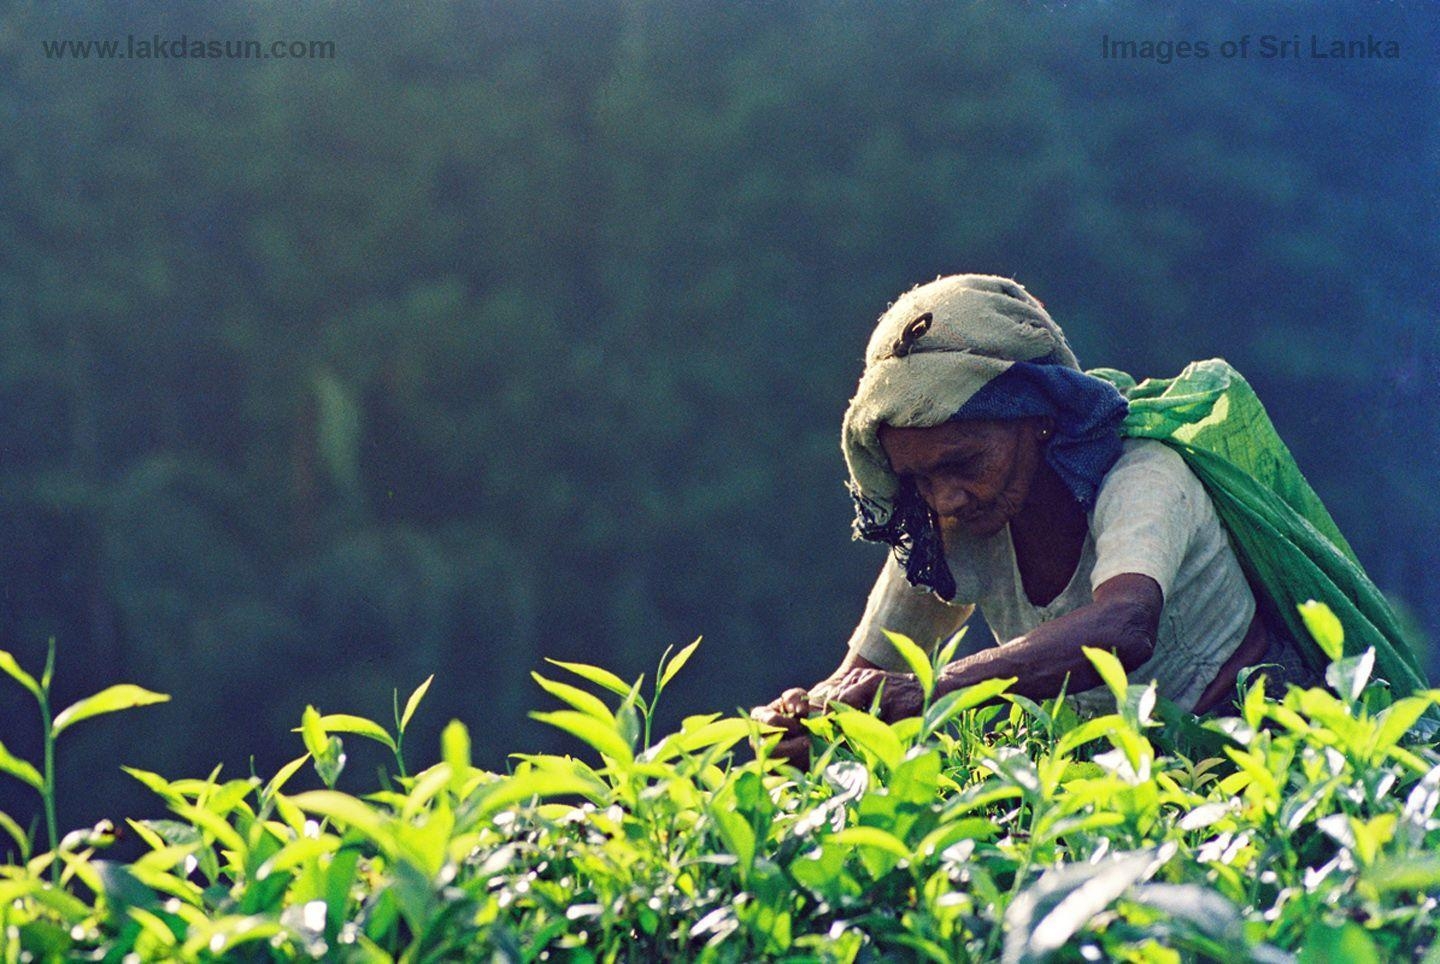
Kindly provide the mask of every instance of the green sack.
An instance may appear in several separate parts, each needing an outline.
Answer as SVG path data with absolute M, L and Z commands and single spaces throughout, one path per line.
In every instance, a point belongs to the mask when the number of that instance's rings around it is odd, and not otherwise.
M 1320 500 L 1304 478 L 1248 382 L 1224 360 L 1213 359 L 1191 363 L 1174 379 L 1149 379 L 1137 384 L 1131 376 L 1109 368 L 1088 373 L 1116 385 L 1131 407 L 1120 431 L 1126 436 L 1159 439 L 1179 453 L 1207 489 L 1248 579 L 1265 593 L 1307 662 L 1320 673 L 1328 661 L 1306 629 L 1296 607 L 1310 598 L 1327 604 L 1344 627 L 1346 656 L 1376 649 L 1376 676 L 1388 680 L 1397 698 L 1428 687 L 1418 659 L 1404 638 L 1393 610 L 1366 573 Z

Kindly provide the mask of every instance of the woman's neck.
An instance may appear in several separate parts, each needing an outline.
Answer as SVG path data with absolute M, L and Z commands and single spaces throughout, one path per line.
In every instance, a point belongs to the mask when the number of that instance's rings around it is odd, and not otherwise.
M 1051 539 L 1085 533 L 1088 528 L 1087 514 L 1062 480 L 1048 462 L 1041 462 L 1023 508 L 1011 521 L 1012 535 L 1030 542 L 1043 544 Z

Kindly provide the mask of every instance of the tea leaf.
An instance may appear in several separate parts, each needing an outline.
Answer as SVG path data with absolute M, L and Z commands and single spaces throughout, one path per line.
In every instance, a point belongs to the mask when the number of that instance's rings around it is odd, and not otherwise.
M 911 852 L 902 841 L 890 833 L 877 827 L 867 826 L 856 826 L 846 828 L 832 835 L 828 838 L 831 843 L 874 848 L 882 850 L 903 859 L 910 859 Z
M 415 689 L 407 700 L 404 711 L 399 723 L 401 734 L 405 731 L 412 717 L 434 680 L 433 673 Z
M 1341 622 L 1326 604 L 1310 600 L 1299 605 L 1298 610 L 1307 629 L 1330 661 L 1340 660 L 1344 650 L 1344 634 Z
M 153 692 L 132 684 L 120 684 L 107 688 L 64 709 L 54 718 L 52 731 L 57 736 L 77 722 L 96 716 L 147 705 L 151 705 L 169 701 L 170 695 Z
M 703 636 L 685 647 L 666 665 L 660 677 L 656 692 L 662 691 L 689 660 L 700 644 Z
M 1375 650 L 1370 646 L 1364 653 L 1352 657 L 1336 659 L 1327 666 L 1325 672 L 1326 682 L 1343 698 L 1350 702 L 1358 700 L 1370 679 L 1375 664 Z
M 36 790 L 43 792 L 44 788 L 44 780 L 34 766 L 26 761 L 15 756 L 0 742 L 0 773 L 6 773 L 29 785 Z
M 319 717 L 319 723 L 327 733 L 339 732 L 356 734 L 373 740 L 382 744 L 394 751 L 396 747 L 393 737 L 377 723 L 362 717 L 346 714 L 327 714 Z
M 530 717 L 556 727 L 580 739 L 604 755 L 627 764 L 633 762 L 633 751 L 614 726 L 608 725 L 592 716 L 573 710 L 550 712 L 530 712 Z
M 937 730 L 959 714 L 974 708 L 1005 693 L 1008 688 L 1016 682 L 1017 677 L 987 679 L 968 687 L 947 693 L 929 707 L 923 717 L 924 725 L 921 732 L 927 736 Z
M 838 713 L 835 718 L 843 733 L 862 751 L 876 758 L 891 771 L 898 765 L 904 753 L 904 747 L 888 725 L 879 719 L 859 710 L 845 709 Z
M 567 670 L 584 679 L 623 697 L 628 696 L 631 692 L 632 687 L 614 674 L 606 670 L 587 664 L 561 661 L 546 657 L 546 661 Z
M 7 651 L 0 650 L 0 670 L 9 675 L 39 700 L 43 694 L 38 682 L 29 674 L 22 669 L 12 654 Z
M 471 765 L 471 741 L 467 728 L 458 720 L 452 720 L 444 729 L 441 736 L 442 758 L 451 768 L 457 779 L 467 773 Z
M 1082 651 L 1096 669 L 1101 678 L 1111 691 L 1118 705 L 1124 705 L 1128 686 L 1128 679 L 1120 660 L 1110 651 L 1093 647 L 1083 647 Z
M 1299 964 L 1333 964 L 1338 961 L 1347 964 L 1380 964 L 1381 959 L 1377 948 L 1363 927 L 1351 921 L 1338 925 L 1321 918 L 1313 922 L 1305 932 L 1298 958 Z
M 885 630 L 884 635 L 908 666 L 919 682 L 928 701 L 934 689 L 934 669 L 928 656 L 921 647 L 905 635 Z
M 326 735 L 321 715 L 313 706 L 307 706 L 302 715 L 301 733 L 303 742 L 310 754 L 318 760 L 327 754 L 329 746 L 326 739 Z
M 601 721 L 614 724 L 615 716 L 606 704 L 593 694 L 580 688 L 548 679 L 532 671 L 531 676 L 545 691 L 567 703 L 574 708 Z

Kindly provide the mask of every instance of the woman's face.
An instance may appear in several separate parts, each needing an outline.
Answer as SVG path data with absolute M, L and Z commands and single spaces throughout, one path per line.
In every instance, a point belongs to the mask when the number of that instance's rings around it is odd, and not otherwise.
M 929 428 L 900 428 L 884 425 L 878 437 L 893 470 L 903 482 L 913 482 L 924 501 L 938 515 L 942 530 L 958 529 L 973 537 L 989 537 L 1003 529 L 1023 508 L 1043 457 L 1043 434 L 1048 431 L 1048 419 L 1019 419 L 1015 420 L 972 420 L 949 422 Z

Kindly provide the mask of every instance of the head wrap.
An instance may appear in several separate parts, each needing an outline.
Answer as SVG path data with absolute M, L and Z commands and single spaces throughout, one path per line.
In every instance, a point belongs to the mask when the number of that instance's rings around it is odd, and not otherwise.
M 955 419 L 999 419 L 1047 416 L 1053 420 L 1056 434 L 1045 450 L 1046 459 L 1082 506 L 1091 507 L 1101 480 L 1120 454 L 1119 424 L 1126 414 L 1126 401 L 1110 384 L 1082 373 L 1063 333 L 1038 301 L 1014 280 L 987 275 L 955 275 L 919 286 L 901 296 L 881 317 L 866 349 L 866 368 L 844 418 L 842 444 L 850 476 L 848 484 L 856 509 L 855 537 L 890 544 L 912 584 L 928 587 L 947 600 L 956 592 L 934 516 L 913 485 L 902 485 L 891 469 L 878 437 L 880 426 L 931 427 Z

